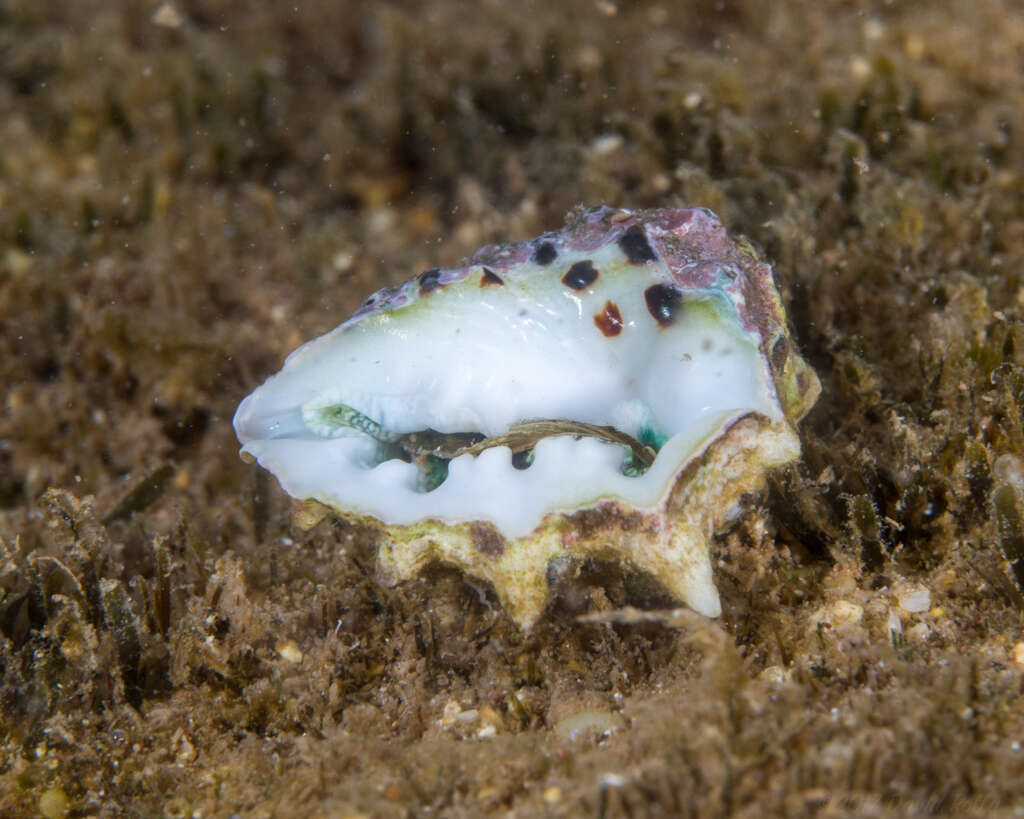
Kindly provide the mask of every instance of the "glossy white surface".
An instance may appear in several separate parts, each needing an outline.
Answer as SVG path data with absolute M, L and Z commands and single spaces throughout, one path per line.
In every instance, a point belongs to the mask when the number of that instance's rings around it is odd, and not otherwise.
M 679 471 L 733 420 L 753 410 L 775 419 L 781 416 L 767 365 L 758 352 L 757 339 L 739 328 L 726 299 L 715 291 L 685 294 L 674 323 L 662 328 L 649 311 L 643 293 L 651 285 L 673 281 L 663 263 L 629 264 L 614 242 L 582 257 L 563 253 L 547 268 L 526 263 L 503 275 L 504 284 L 481 287 L 482 268 L 402 307 L 359 316 L 293 352 L 279 372 L 242 402 L 233 421 L 244 449 L 277 476 L 285 490 L 295 497 L 316 499 L 342 511 L 370 515 L 390 524 L 408 524 L 431 517 L 449 522 L 488 520 L 510 539 L 529 534 L 547 513 L 592 506 L 602 498 L 616 498 L 635 508 L 653 508 L 663 500 Z M 515 422 L 533 419 L 565 419 L 612 426 L 639 438 L 641 426 L 652 425 L 667 438 L 652 467 L 635 478 L 622 473 L 626 449 L 594 438 L 554 437 L 540 441 L 529 469 L 514 469 L 508 448 L 498 447 L 451 460 L 447 480 L 429 493 L 416 489 L 416 466 L 395 459 L 375 465 L 377 443 L 362 433 L 318 423 L 319 408 L 344 403 L 395 433 L 421 431 L 503 433 Z M 566 269 L 586 257 L 600 273 L 589 287 L 576 291 L 561 282 Z M 621 316 L 621 331 L 609 337 L 594 322 L 610 302 Z

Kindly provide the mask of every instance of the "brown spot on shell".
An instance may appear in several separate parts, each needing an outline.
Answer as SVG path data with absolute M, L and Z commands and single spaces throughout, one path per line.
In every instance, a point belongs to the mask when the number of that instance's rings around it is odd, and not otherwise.
M 599 504 L 596 508 L 584 509 L 567 516 L 571 531 L 581 540 L 591 539 L 604 532 L 618 530 L 626 532 L 652 532 L 658 530 L 658 519 L 655 515 L 649 517 L 638 511 L 611 501 Z
M 806 395 L 810 390 L 812 386 L 811 378 L 805 371 L 801 370 L 797 375 L 796 379 L 798 391 L 800 395 Z
M 424 296 L 441 286 L 440 279 L 440 269 L 432 269 L 421 273 L 418 277 L 419 295 Z
M 507 545 L 505 539 L 495 527 L 489 523 L 475 522 L 470 526 L 470 534 L 474 547 L 479 553 L 492 558 L 501 558 Z
M 644 231 L 639 225 L 632 225 L 618 240 L 619 246 L 632 264 L 644 264 L 658 260 L 657 256 L 650 244 Z
M 558 253 L 554 245 L 549 241 L 543 241 L 535 246 L 532 256 L 532 261 L 537 264 L 545 267 L 557 258 Z
M 645 290 L 644 297 L 648 310 L 661 327 L 668 327 L 674 322 L 682 302 L 681 292 L 673 286 L 665 284 L 655 284 Z
M 594 323 L 606 337 L 613 337 L 618 335 L 622 332 L 623 324 L 621 314 L 616 304 L 610 301 L 606 301 L 604 308 L 600 313 L 594 315 Z
M 480 287 L 485 287 L 499 285 L 504 285 L 504 280 L 493 271 L 486 267 L 483 267 L 483 271 L 480 282 Z
M 773 372 L 777 374 L 782 374 L 790 352 L 790 344 L 787 338 L 781 336 L 774 344 L 770 353 L 770 359 Z
M 598 277 L 598 272 L 589 259 L 574 263 L 562 278 L 563 284 L 575 290 L 581 290 L 586 288 L 592 284 Z

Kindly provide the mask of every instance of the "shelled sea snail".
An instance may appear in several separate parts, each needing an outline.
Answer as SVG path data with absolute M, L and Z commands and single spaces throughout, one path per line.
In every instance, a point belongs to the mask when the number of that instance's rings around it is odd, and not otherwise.
M 745 242 L 731 240 L 715 215 L 704 209 L 633 211 L 602 208 L 577 213 L 563 229 L 530 241 L 482 248 L 464 268 L 431 270 L 371 296 L 348 321 L 290 354 L 282 369 L 242 402 L 233 421 L 244 451 L 273 473 L 289 494 L 377 528 L 379 569 L 386 580 L 406 579 L 437 559 L 490 582 L 510 615 L 525 629 L 533 624 L 548 601 L 547 567 L 554 558 L 595 556 L 619 558 L 653 574 L 668 591 L 700 613 L 716 617 L 721 611 L 709 555 L 709 538 L 736 515 L 740 497 L 763 486 L 766 471 L 800 456 L 796 424 L 814 404 L 820 389 L 817 378 L 795 349 L 771 270 Z

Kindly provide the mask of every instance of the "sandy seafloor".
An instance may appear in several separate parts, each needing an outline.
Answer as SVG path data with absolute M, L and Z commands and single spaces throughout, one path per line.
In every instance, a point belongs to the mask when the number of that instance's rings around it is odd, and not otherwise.
M 1010 0 L 895 2 L 320 2 L 0 0 L 0 740 L 0 816 L 96 817 L 749 816 L 1017 816 L 1024 812 L 1024 478 L 1024 296 L 1024 9 Z M 802 425 L 803 462 L 777 474 L 713 551 L 724 616 L 633 623 L 579 622 L 580 615 L 673 605 L 649 578 L 615 563 L 584 563 L 562 578 L 542 623 L 523 635 L 486 588 L 443 566 L 391 589 L 377 582 L 367 533 L 335 520 L 303 533 L 273 479 L 239 460 L 230 420 L 237 403 L 299 343 L 336 325 L 373 290 L 434 266 L 454 265 L 487 242 L 535 237 L 579 204 L 635 207 L 708 206 L 773 262 L 799 347 L 821 376 L 823 396 Z

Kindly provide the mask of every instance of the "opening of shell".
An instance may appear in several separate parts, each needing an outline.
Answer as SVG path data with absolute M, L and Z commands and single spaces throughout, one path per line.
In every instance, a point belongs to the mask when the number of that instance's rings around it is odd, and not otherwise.
M 664 434 L 650 426 L 641 427 L 639 439 L 615 428 L 566 419 L 533 419 L 512 424 L 506 433 L 490 436 L 477 432 L 461 432 L 447 433 L 428 428 L 414 432 L 402 433 L 390 431 L 378 422 L 348 405 L 338 403 L 310 410 L 305 421 L 323 437 L 333 437 L 346 431 L 364 434 L 376 442 L 375 455 L 369 467 L 395 459 L 416 465 L 418 471 L 417 490 L 428 492 L 440 486 L 448 476 L 448 465 L 452 459 L 465 455 L 477 456 L 485 450 L 497 447 L 506 447 L 510 450 L 513 467 L 520 470 L 527 469 L 533 464 L 536 444 L 543 439 L 558 436 L 589 437 L 607 444 L 624 448 L 621 474 L 633 477 L 641 475 L 650 467 L 666 438 Z

